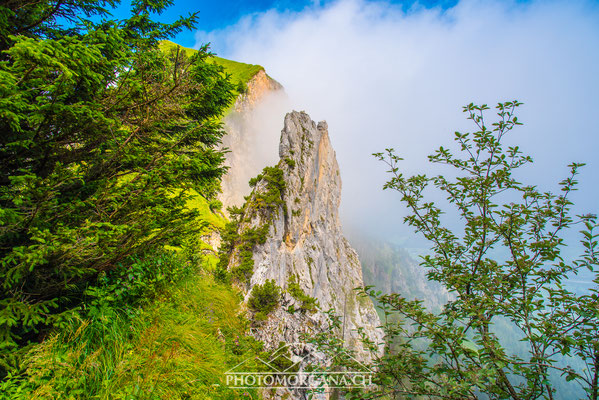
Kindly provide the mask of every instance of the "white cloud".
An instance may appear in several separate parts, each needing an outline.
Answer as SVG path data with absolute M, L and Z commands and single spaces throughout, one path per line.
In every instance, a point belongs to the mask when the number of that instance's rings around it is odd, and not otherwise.
M 526 124 L 510 139 L 535 158 L 535 167 L 528 170 L 530 181 L 555 190 L 551 185 L 564 177 L 570 161 L 583 161 L 589 163 L 579 180 L 585 184 L 575 199 L 588 211 L 599 211 L 596 199 L 599 182 L 599 158 L 595 156 L 599 143 L 599 130 L 596 119 L 599 114 L 599 7 L 592 2 L 550 1 L 522 2 L 464 0 L 447 10 L 414 6 L 408 10 L 385 2 L 347 0 L 321 6 L 317 2 L 300 12 L 271 11 L 247 16 L 235 25 L 220 31 L 196 33 L 199 42 L 212 41 L 215 52 L 224 57 L 265 66 L 269 74 L 282 83 L 297 109 L 305 110 L 316 120 L 326 119 L 340 164 L 344 184 L 343 213 L 362 226 L 374 226 L 386 232 L 396 231 L 403 211 L 397 196 L 380 190 L 385 179 L 384 168 L 369 154 L 392 146 L 406 158 L 406 169 L 413 173 L 422 169 L 426 155 L 438 146 L 452 143 L 452 131 L 470 129 L 461 112 L 461 106 L 471 102 L 494 104 L 499 101 L 517 99 L 524 102 L 519 118 Z

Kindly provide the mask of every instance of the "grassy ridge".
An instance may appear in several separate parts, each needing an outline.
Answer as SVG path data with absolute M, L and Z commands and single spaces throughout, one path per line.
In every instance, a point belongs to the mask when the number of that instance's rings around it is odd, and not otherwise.
M 214 56 L 212 58 L 216 64 L 223 66 L 226 72 L 231 75 L 231 80 L 234 84 L 240 82 L 245 85 L 255 74 L 264 69 L 261 65 L 246 64 Z M 180 46 L 168 40 L 160 41 L 159 47 L 164 51 L 167 51 L 178 46 L 185 51 L 188 56 L 192 55 L 197 50 Z

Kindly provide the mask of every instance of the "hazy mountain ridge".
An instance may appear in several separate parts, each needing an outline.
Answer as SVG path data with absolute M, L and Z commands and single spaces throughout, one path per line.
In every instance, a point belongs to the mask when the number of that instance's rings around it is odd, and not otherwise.
M 362 267 L 365 285 L 374 287 L 384 293 L 398 293 L 407 298 L 422 300 L 429 309 L 436 310 L 448 301 L 449 295 L 445 288 L 438 283 L 429 281 L 426 276 L 426 271 L 405 249 L 398 245 L 384 240 L 367 237 L 351 230 L 347 236 L 358 253 Z

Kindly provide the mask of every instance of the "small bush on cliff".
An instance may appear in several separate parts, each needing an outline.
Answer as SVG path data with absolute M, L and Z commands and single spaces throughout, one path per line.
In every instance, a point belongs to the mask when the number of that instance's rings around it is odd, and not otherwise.
M 291 169 L 295 168 L 296 163 L 295 160 L 289 157 L 285 157 L 284 160 L 284 161 Z
M 240 81 L 238 81 L 236 88 L 237 92 L 240 94 L 245 94 L 248 92 L 248 88 L 246 84 L 244 82 Z
M 305 312 L 314 313 L 318 307 L 318 303 L 317 299 L 306 294 L 299 284 L 297 277 L 295 275 L 291 275 L 288 280 L 287 290 L 292 297 L 300 303 L 299 312 Z
M 219 260 L 215 272 L 215 277 L 221 281 L 227 281 L 231 275 L 240 282 L 247 284 L 252 275 L 254 263 L 253 258 L 253 250 L 256 245 L 265 243 L 269 227 L 269 225 L 264 225 L 260 227 L 247 229 L 239 234 L 239 220 L 235 218 L 227 224 L 222 232 L 222 242 L 219 251 Z M 230 273 L 227 270 L 232 256 L 235 250 L 238 251 L 239 259 L 239 264 L 231 269 Z
M 274 167 L 265 167 L 262 173 L 255 178 L 257 180 L 250 180 L 250 185 L 255 186 L 261 179 L 266 181 L 265 191 L 261 192 L 255 192 L 249 206 L 259 212 L 272 212 L 276 210 L 279 205 L 284 205 L 283 195 L 286 185 L 283 174 L 283 170 L 276 166 Z
M 281 293 L 280 289 L 273 280 L 268 280 L 262 285 L 255 285 L 253 288 L 248 301 L 248 306 L 255 314 L 255 319 L 259 321 L 265 320 L 268 314 L 274 310 L 279 304 Z
M 238 281 L 248 283 L 253 273 L 253 268 L 254 264 L 253 257 L 253 250 L 255 246 L 265 243 L 269 227 L 270 226 L 265 224 L 259 227 L 246 229 L 245 231 L 238 236 L 238 242 L 236 246 L 239 252 L 240 262 L 236 267 L 231 270 L 232 274 Z

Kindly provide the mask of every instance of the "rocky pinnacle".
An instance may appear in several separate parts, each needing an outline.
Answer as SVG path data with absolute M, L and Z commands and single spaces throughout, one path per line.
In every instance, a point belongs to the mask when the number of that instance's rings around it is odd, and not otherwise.
M 288 289 L 290 278 L 296 280 L 306 294 L 317 299 L 322 311 L 289 313 L 290 305 L 296 311 L 301 304 L 286 292 L 281 306 L 255 330 L 255 335 L 270 348 L 276 348 L 280 342 L 291 343 L 301 341 L 301 333 L 312 333 L 328 329 L 329 323 L 324 311 L 333 308 L 342 321 L 342 326 L 337 334 L 343 338 L 347 347 L 355 350 L 359 358 L 367 362 L 372 355 L 364 350 L 359 339 L 358 328 L 362 329 L 367 338 L 376 343 L 382 342 L 382 332 L 378 328 L 380 321 L 370 298 L 357 296 L 354 288 L 363 287 L 362 270 L 356 253 L 342 234 L 338 214 L 341 192 L 341 177 L 334 150 L 331 145 L 326 122 L 314 123 L 306 113 L 294 111 L 286 115 L 280 141 L 278 167 L 283 170 L 283 175 L 286 185 L 282 198 L 283 202 L 272 215 L 266 216 L 246 210 L 246 214 L 254 217 L 246 224 L 256 227 L 268 223 L 270 227 L 265 244 L 255 246 L 253 253 L 254 267 L 249 289 L 272 278 L 284 291 Z M 266 181 L 258 182 L 252 196 L 265 189 Z

